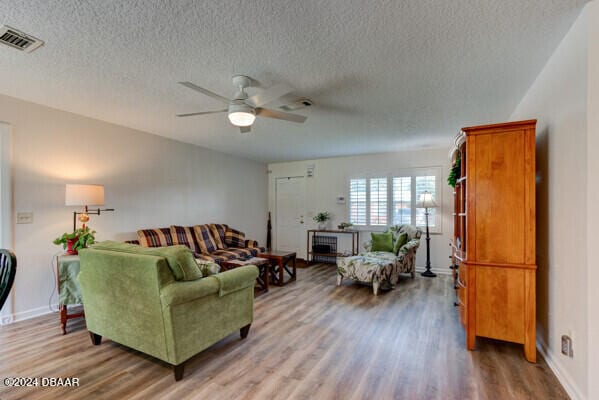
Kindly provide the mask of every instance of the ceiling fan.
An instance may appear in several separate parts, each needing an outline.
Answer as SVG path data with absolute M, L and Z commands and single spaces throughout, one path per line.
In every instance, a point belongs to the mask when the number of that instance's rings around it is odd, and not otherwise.
M 261 106 L 292 92 L 288 86 L 282 84 L 278 84 L 249 97 L 245 91 L 246 88 L 250 87 L 252 81 L 249 77 L 242 75 L 236 75 L 232 77 L 233 85 L 238 89 L 233 98 L 230 100 L 213 92 L 189 82 L 178 82 L 180 84 L 226 104 L 228 108 L 219 110 L 198 112 L 181 114 L 177 114 L 178 117 L 185 117 L 228 112 L 228 120 L 235 126 L 239 127 L 242 133 L 250 132 L 252 123 L 254 123 L 256 116 L 270 118 L 279 119 L 292 122 L 302 123 L 308 118 L 304 116 L 261 107 Z

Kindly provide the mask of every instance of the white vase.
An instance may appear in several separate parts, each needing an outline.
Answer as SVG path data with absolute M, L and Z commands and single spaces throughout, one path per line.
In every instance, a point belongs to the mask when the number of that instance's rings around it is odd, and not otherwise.
M 326 220 L 325 222 L 319 222 L 318 225 L 318 229 L 321 230 L 326 230 L 327 226 Z

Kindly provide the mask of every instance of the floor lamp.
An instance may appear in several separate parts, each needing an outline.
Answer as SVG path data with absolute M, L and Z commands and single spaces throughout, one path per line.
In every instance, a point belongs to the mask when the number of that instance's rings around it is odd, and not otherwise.
M 430 244 L 429 221 L 429 216 L 430 214 L 429 209 L 438 207 L 438 205 L 429 191 L 425 191 L 420 197 L 416 205 L 417 208 L 425 208 L 426 230 L 426 243 L 427 253 L 426 270 L 420 274 L 426 277 L 436 277 L 436 274 L 431 271 L 430 256 Z
M 65 197 L 65 206 L 83 206 L 83 212 L 73 211 L 73 231 L 77 230 L 76 229 L 77 216 L 82 225 L 84 229 L 86 224 L 89 220 L 89 214 L 100 215 L 102 211 L 114 211 L 114 209 L 89 209 L 88 206 L 97 206 L 104 205 L 104 186 L 99 185 L 66 184 Z

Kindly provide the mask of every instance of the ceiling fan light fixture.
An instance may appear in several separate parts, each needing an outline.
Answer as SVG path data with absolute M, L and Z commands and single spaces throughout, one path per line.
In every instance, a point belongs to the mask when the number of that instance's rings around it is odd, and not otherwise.
M 241 127 L 251 126 L 254 122 L 256 117 L 253 113 L 243 112 L 235 112 L 227 114 L 231 123 L 236 126 Z
M 255 112 L 253 108 L 245 104 L 232 104 L 229 108 L 228 118 L 233 125 L 240 127 L 244 127 L 251 126 L 254 122 L 256 117 Z
M 255 121 L 256 117 L 277 119 L 297 123 L 304 123 L 307 117 L 305 116 L 262 107 L 262 106 L 287 95 L 292 91 L 287 85 L 278 84 L 259 92 L 248 98 L 248 96 L 244 89 L 251 86 L 253 81 L 245 75 L 237 75 L 233 77 L 233 83 L 238 89 L 234 98 L 230 100 L 211 91 L 196 85 L 189 81 L 179 82 L 179 84 L 216 100 L 227 105 L 226 109 L 177 114 L 177 117 L 186 117 L 222 113 L 226 112 L 229 120 L 232 125 L 240 128 L 240 133 L 246 133 L 251 131 L 251 126 Z M 299 100 L 302 102 L 301 108 L 311 105 L 311 101 L 307 99 L 303 98 Z

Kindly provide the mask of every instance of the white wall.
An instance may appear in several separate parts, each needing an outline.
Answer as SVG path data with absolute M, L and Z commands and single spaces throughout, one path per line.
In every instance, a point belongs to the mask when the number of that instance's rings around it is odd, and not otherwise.
M 588 326 L 589 336 L 588 354 L 589 366 L 588 370 L 589 382 L 588 399 L 599 399 L 599 269 L 597 263 L 597 255 L 596 248 L 599 236 L 597 232 L 599 225 L 599 158 L 597 152 L 599 148 L 599 22 L 599 1 L 596 0 L 587 5 L 587 20 L 595 22 L 589 24 L 588 51 L 588 66 L 589 76 L 588 89 L 587 166 L 587 228 L 586 232 L 588 272 L 587 278 L 588 292 Z
M 583 11 L 511 116 L 512 120 L 537 118 L 537 265 L 537 325 L 538 339 L 550 365 L 572 398 L 587 398 L 588 373 L 587 368 L 588 347 L 587 298 L 588 265 L 587 238 L 587 150 L 589 144 L 587 138 L 587 91 L 588 73 L 587 54 L 589 18 L 587 12 Z M 573 337 L 574 359 L 560 353 L 561 337 L 564 333 Z
M 317 224 L 312 221 L 312 216 L 321 211 L 330 211 L 333 217 L 330 226 L 335 227 L 341 222 L 349 220 L 347 204 L 337 205 L 336 196 L 348 196 L 348 179 L 354 175 L 364 173 L 389 173 L 405 168 L 441 166 L 442 174 L 440 179 L 442 207 L 436 210 L 442 214 L 442 234 L 431 234 L 431 264 L 434 270 L 448 272 L 450 249 L 448 244 L 453 232 L 453 221 L 451 216 L 453 208 L 453 190 L 446 183 L 450 165 L 448 155 L 449 143 L 447 148 L 405 152 L 386 153 L 354 156 L 269 164 L 269 209 L 275 218 L 275 178 L 293 176 L 305 176 L 307 165 L 315 165 L 314 177 L 306 179 L 306 229 L 316 228 Z M 426 243 L 423 235 L 421 245 L 417 253 L 417 267 L 424 267 L 426 263 Z M 360 244 L 370 239 L 370 231 L 360 234 Z M 306 243 L 302 243 L 298 257 L 305 258 Z M 344 244 L 346 248 L 351 248 L 351 241 L 346 239 L 338 245 Z M 273 218 L 273 239 L 276 239 L 275 222 Z M 276 248 L 276 241 L 272 243 Z
M 63 232 L 72 230 L 72 212 L 77 208 L 64 206 L 65 183 L 96 183 L 105 185 L 106 207 L 115 208 L 115 212 L 92 217 L 89 226 L 98 231 L 97 240 L 135 238 L 135 231 L 140 228 L 168 226 L 172 224 L 192 225 L 200 223 L 224 222 L 246 232 L 247 237 L 256 239 L 264 244 L 266 227 L 267 184 L 266 165 L 153 135 L 0 95 L 0 120 L 11 124 L 13 135 L 13 180 L 14 212 L 29 211 L 34 213 L 34 224 L 14 225 L 14 249 L 17 255 L 19 267 L 15 284 L 15 295 L 11 310 L 5 311 L 17 318 L 23 318 L 46 312 L 54 283 L 54 279 L 50 265 L 53 255 L 61 249 L 52 244 L 52 240 Z

